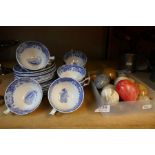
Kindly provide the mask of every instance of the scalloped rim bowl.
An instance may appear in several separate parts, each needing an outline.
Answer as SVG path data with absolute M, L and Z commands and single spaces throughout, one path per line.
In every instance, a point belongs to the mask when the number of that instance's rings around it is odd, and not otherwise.
M 63 59 L 66 64 L 73 64 L 78 65 L 84 67 L 85 66 L 87 62 L 87 58 L 86 54 L 81 51 L 77 50 L 71 50 L 67 52 L 66 52 Z
M 23 68 L 31 70 L 37 70 L 42 69 L 46 67 L 49 61 L 50 57 L 49 51 L 48 50 L 46 46 L 39 42 L 35 41 L 26 41 L 22 43 L 17 47 L 16 52 L 16 58 L 20 66 Z
M 72 78 L 78 81 L 81 81 L 86 75 L 86 69 L 80 66 L 74 65 L 63 65 L 61 66 L 57 69 L 57 73 L 60 78 L 67 77 Z
M 6 107 L 10 110 L 9 111 L 18 115 L 25 115 L 30 113 L 34 111 L 40 104 L 42 100 L 43 94 L 42 88 L 41 88 L 40 84 L 36 81 L 32 79 L 28 78 L 20 78 L 22 79 L 15 80 L 12 82 L 10 84 L 7 88 L 5 92 L 5 97 L 4 95 L 5 103 Z
M 82 104 L 84 97 L 84 93 L 83 88 L 78 81 L 75 80 L 71 78 L 59 78 L 54 81 L 53 82 L 50 86 L 48 92 L 48 99 L 52 107 L 58 111 L 62 113 L 69 113 L 74 111 L 78 109 Z

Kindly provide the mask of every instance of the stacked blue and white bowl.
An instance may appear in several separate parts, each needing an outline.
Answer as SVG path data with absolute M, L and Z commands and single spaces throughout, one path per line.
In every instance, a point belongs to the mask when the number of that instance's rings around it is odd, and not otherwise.
M 54 80 L 56 71 L 56 65 L 54 60 L 54 56 L 52 57 L 51 57 L 47 48 L 42 43 L 34 41 L 26 41 L 19 45 L 19 46 L 16 51 L 16 57 L 18 64 L 17 64 L 13 67 L 14 77 L 15 79 L 26 78 L 30 78 L 37 81 L 41 86 L 44 94 L 47 94 L 48 89 L 52 81 Z
M 84 92 L 83 87 L 88 85 L 90 81 L 90 77 L 86 75 L 86 68 L 83 67 L 86 65 L 87 59 L 86 55 L 80 51 L 75 50 L 71 50 L 64 55 L 64 59 L 65 65 L 60 66 L 57 71 L 59 78 L 54 81 L 50 86 L 48 92 L 48 99 L 53 109 L 52 110 L 49 114 L 54 115 L 56 111 L 63 113 L 70 113 L 76 110 L 82 105 L 84 97 Z
M 18 63 L 13 68 L 14 75 L 15 79 L 7 88 L 5 94 L 5 102 L 7 109 L 4 113 L 6 114 L 10 112 L 19 115 L 25 115 L 30 113 L 34 111 L 40 104 L 42 100 L 43 94 L 47 94 L 49 102 L 52 106 L 52 110 L 50 114 L 54 115 L 56 111 L 63 113 L 70 113 L 78 109 L 82 105 L 84 98 L 84 92 L 83 87 L 89 84 L 90 80 L 89 76 L 87 76 L 86 71 L 85 64 L 86 66 L 87 59 L 86 55 L 80 51 L 71 50 L 65 54 L 64 59 L 65 65 L 59 67 L 57 73 L 59 78 L 55 80 L 56 66 L 54 60 L 54 56 L 50 57 L 48 49 L 44 45 L 39 42 L 28 41 L 19 45 L 16 51 L 16 56 Z

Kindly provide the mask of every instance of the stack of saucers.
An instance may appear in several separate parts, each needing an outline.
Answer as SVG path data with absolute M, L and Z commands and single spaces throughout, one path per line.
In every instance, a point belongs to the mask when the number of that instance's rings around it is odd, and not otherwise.
M 13 67 L 14 77 L 15 79 L 26 78 L 30 78 L 37 81 L 41 86 L 44 94 L 47 94 L 48 89 L 52 81 L 54 80 L 55 76 L 56 69 L 56 65 L 54 61 L 54 57 L 50 57 L 48 49 L 41 43 L 40 42 L 32 41 L 29 41 L 25 42 L 20 45 L 19 46 L 16 51 L 16 57 L 18 64 L 17 64 Z
M 46 67 L 46 68 L 35 71 L 32 71 L 22 68 L 17 64 L 13 67 L 14 77 L 15 79 L 19 79 L 23 77 L 28 77 L 37 81 L 38 81 L 38 82 L 41 86 L 44 94 L 46 94 L 51 83 L 55 77 L 56 67 L 55 63 L 53 62 Z

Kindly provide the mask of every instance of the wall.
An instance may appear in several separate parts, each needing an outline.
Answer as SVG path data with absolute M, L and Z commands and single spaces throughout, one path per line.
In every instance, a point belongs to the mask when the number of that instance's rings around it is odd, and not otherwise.
M 62 58 L 65 52 L 73 48 L 74 49 L 79 49 L 85 52 L 87 55 L 89 59 L 104 59 L 106 52 L 106 43 L 107 31 L 107 27 L 0 27 L 0 40 L 12 40 L 12 39 L 24 41 L 29 40 L 36 40 L 41 42 L 46 45 L 49 50 L 51 54 L 55 55 L 57 59 Z M 6 60 L 14 59 L 15 61 L 15 51 L 17 46 L 13 46 L 15 47 L 7 48 L 0 48 L 0 59 L 8 59 Z
M 108 43 L 109 41 L 108 50 L 108 59 L 118 61 L 120 60 L 120 58 L 124 53 L 129 52 L 135 52 L 138 56 L 149 57 L 151 51 L 155 51 L 155 27 L 143 27 L 137 26 L 139 27 L 132 26 L 128 27 L 124 27 L 118 26 L 120 27 L 110 27 L 109 36 L 109 38 Z M 131 46 L 131 41 L 134 42 L 135 42 L 136 48 L 134 48 L 134 51 L 133 50 L 129 50 L 131 49 L 130 44 Z

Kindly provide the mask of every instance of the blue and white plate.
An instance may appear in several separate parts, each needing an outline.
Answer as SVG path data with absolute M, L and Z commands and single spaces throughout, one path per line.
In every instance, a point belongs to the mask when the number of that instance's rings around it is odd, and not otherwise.
M 16 58 L 20 66 L 23 68 L 31 70 L 36 70 L 41 69 L 46 67 L 49 61 L 50 57 L 50 55 L 48 49 L 47 50 L 46 46 L 39 42 L 35 41 L 26 41 L 19 45 L 16 51 Z
M 60 66 L 57 71 L 57 73 L 60 78 L 67 77 L 72 78 L 78 81 L 81 81 L 86 75 L 86 69 L 80 66 L 74 65 L 62 65 L 64 66 Z
M 30 113 L 34 111 L 40 104 L 41 103 L 43 94 L 42 89 L 39 83 L 36 81 L 29 78 L 22 78 L 18 80 L 15 80 L 7 87 L 4 98 L 5 98 L 5 103 L 9 111 L 18 115 L 25 115 Z
M 53 79 L 55 75 L 55 73 L 53 72 L 46 75 L 40 76 L 36 77 L 38 76 L 34 77 L 28 77 L 30 78 L 37 81 L 37 82 L 41 83 L 46 82 Z M 19 79 L 25 77 L 23 76 L 15 76 L 15 79 Z
M 83 66 L 85 66 L 87 62 L 87 58 L 86 54 L 83 53 L 83 52 L 76 50 L 71 50 L 67 52 L 66 52 L 64 56 L 64 62 L 67 64 L 73 64 L 81 66 L 85 67 Z
M 13 72 L 16 74 L 18 74 L 30 75 L 37 74 L 35 75 L 39 74 L 38 75 L 43 74 L 53 69 L 56 65 L 54 62 L 52 64 L 47 66 L 46 68 L 34 71 L 32 71 L 25 69 L 21 67 L 17 64 L 13 66 Z
M 53 73 L 55 73 L 56 69 L 56 66 L 53 67 L 53 68 L 45 72 L 40 73 L 28 74 L 23 74 L 19 73 L 21 74 L 17 73 L 14 72 L 14 75 L 18 77 L 33 77 L 31 78 L 36 77 L 43 77 Z
M 84 93 L 83 88 L 80 84 L 80 83 L 75 80 L 71 78 L 58 78 L 60 79 L 56 79 L 50 86 L 48 92 L 48 99 L 50 103 L 53 108 L 53 109 L 50 114 L 54 115 L 56 111 L 58 111 L 64 113 L 69 113 L 74 111 L 78 109 L 81 105 L 83 101 L 84 97 Z

